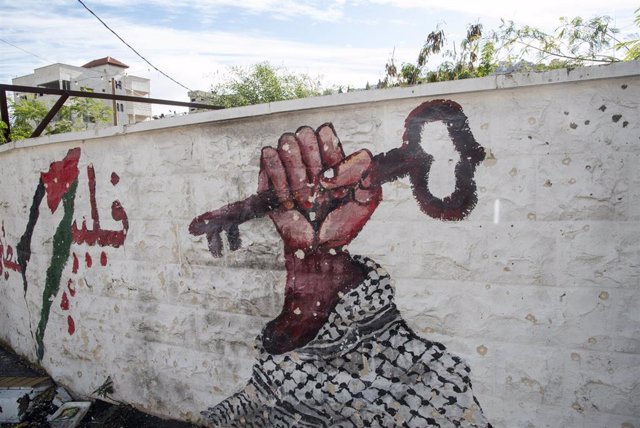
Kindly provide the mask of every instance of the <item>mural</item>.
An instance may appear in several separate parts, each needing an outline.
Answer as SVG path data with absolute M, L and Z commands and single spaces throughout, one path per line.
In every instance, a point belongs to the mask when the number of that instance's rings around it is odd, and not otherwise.
M 51 163 L 49 170 L 42 173 L 32 200 L 26 229 L 17 245 L 17 261 L 13 261 L 13 248 L 4 242 L 5 234 L 3 222 L 2 229 L 3 240 L 0 248 L 3 258 L 0 272 L 4 272 L 4 278 L 8 279 L 10 270 L 21 274 L 25 301 L 29 285 L 27 270 L 32 253 L 31 247 L 33 233 L 40 217 L 40 208 L 46 195 L 46 204 L 52 214 L 56 212 L 62 202 L 63 216 L 54 233 L 52 240 L 52 257 L 46 272 L 46 277 L 42 295 L 42 303 L 39 320 L 35 335 L 37 360 L 42 360 L 45 350 L 43 340 L 53 303 L 60 290 L 63 272 L 71 255 L 73 259 L 72 273 L 77 275 L 80 263 L 77 255 L 71 252 L 71 244 L 81 244 L 118 247 L 124 243 L 129 226 L 126 213 L 119 201 L 113 201 L 111 213 L 113 219 L 122 223 L 122 230 L 101 230 L 95 195 L 96 188 L 94 165 L 87 166 L 88 186 L 91 210 L 92 228 L 88 230 L 85 219 L 80 228 L 74 220 L 74 205 L 80 172 L 78 166 L 81 153 L 80 147 L 69 150 L 62 160 Z M 70 297 L 75 297 L 76 291 L 73 279 L 69 278 L 61 298 L 60 307 L 62 311 L 70 311 Z M 75 331 L 75 321 L 72 316 L 67 315 L 67 331 L 72 336 Z M 92 266 L 91 254 L 87 252 L 84 257 L 87 268 Z M 101 266 L 107 266 L 107 257 L 104 251 L 100 255 Z M 112 173 L 111 181 L 114 186 L 119 182 L 118 174 Z
M 247 386 L 241 391 L 203 413 L 212 426 L 316 427 L 333 426 L 452 426 L 490 427 L 473 393 L 468 367 L 441 344 L 419 337 L 407 326 L 394 303 L 394 293 L 389 276 L 377 263 L 365 257 L 351 255 L 344 247 L 357 236 L 382 200 L 382 184 L 404 176 L 409 176 L 415 198 L 424 213 L 440 220 L 463 220 L 477 203 L 474 169 L 484 158 L 484 149 L 475 141 L 461 107 L 451 100 L 435 100 L 419 105 L 406 119 L 402 147 L 374 156 L 365 149 L 346 156 L 333 126 L 325 123 L 316 130 L 306 126 L 280 137 L 277 148 L 265 147 L 262 151 L 257 195 L 194 218 L 189 228 L 193 235 L 206 235 L 211 253 L 218 258 L 222 252 L 221 232 L 226 233 L 231 251 L 240 248 L 239 223 L 268 214 L 283 240 L 287 275 L 282 312 L 267 324 L 257 340 L 260 355 Z M 456 185 L 453 193 L 442 200 L 429 192 L 429 173 L 433 158 L 422 147 L 422 129 L 425 123 L 443 121 L 460 158 L 455 169 Z

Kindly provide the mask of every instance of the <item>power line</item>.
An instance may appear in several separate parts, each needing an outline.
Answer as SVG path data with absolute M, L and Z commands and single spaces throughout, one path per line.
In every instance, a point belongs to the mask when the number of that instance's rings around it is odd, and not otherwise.
M 106 73 L 101 71 L 89 69 L 83 69 L 82 74 L 95 73 L 95 76 L 91 77 L 86 77 L 82 79 L 72 79 L 77 86 L 79 82 L 85 81 L 90 79 L 94 79 L 98 77 L 102 80 L 106 77 L 110 77 Z M 1 38 L 0 37 L 0 42 L 2 42 L 26 53 L 39 59 L 49 63 L 55 63 L 58 61 L 53 61 L 49 59 L 46 59 L 40 56 L 18 46 Z
M 171 77 L 159 69 L 154 65 L 150 62 L 120 36 L 113 30 L 99 17 L 81 0 L 77 1 L 90 13 L 97 19 L 111 32 L 121 41 L 128 47 L 139 57 L 143 60 L 149 65 L 161 74 L 180 86 L 190 91 L 192 90 Z
M 49 63 L 54 62 L 41 57 L 16 45 L 5 40 L 0 38 L 0 41 L 11 46 L 24 52 L 39 59 Z

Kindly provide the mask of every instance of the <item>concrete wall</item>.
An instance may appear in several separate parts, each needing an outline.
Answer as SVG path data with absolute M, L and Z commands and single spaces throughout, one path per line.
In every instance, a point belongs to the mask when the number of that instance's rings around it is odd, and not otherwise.
M 252 342 L 266 322 L 281 310 L 284 276 L 281 241 L 269 219 L 256 219 L 240 226 L 243 248 L 215 260 L 207 250 L 206 238 L 191 236 L 187 229 L 192 217 L 248 196 L 256 190 L 260 148 L 276 144 L 280 134 L 306 124 L 314 127 L 331 120 L 348 154 L 363 147 L 377 154 L 401 145 L 404 118 L 419 104 L 430 99 L 451 99 L 462 105 L 475 139 L 490 153 L 476 171 L 479 204 L 468 218 L 460 222 L 442 222 L 426 216 L 416 207 L 407 178 L 384 185 L 383 202 L 349 249 L 353 253 L 369 256 L 386 268 L 394 281 L 400 311 L 417 334 L 441 342 L 470 363 L 475 394 L 496 427 L 539 426 L 640 427 L 640 159 L 640 64 L 625 64 L 534 74 L 510 75 L 389 90 L 355 93 L 205 113 L 99 131 L 41 138 L 0 147 L 0 210 L 3 271 L 0 280 L 0 338 L 36 362 L 37 337 L 47 299 L 52 304 L 43 336 L 42 365 L 61 383 L 88 397 L 110 375 L 116 388 L 113 397 L 154 413 L 195 421 L 201 412 L 244 386 L 256 355 Z M 425 130 L 426 150 L 435 156 L 430 189 L 443 197 L 452 191 L 456 155 L 442 124 L 429 124 Z M 73 176 L 60 186 L 52 177 L 75 147 L 80 149 L 75 195 L 70 196 Z M 33 227 L 26 291 L 16 256 L 18 243 L 31 223 Z M 83 218 L 91 231 L 96 210 L 105 234 L 126 230 L 125 238 L 95 242 L 81 232 Z M 70 219 L 75 220 L 80 234 L 64 242 Z M 112 201 L 118 201 L 126 214 L 127 228 L 121 214 L 112 219 Z M 35 204 L 42 172 L 46 188 L 41 204 Z M 52 265 L 62 269 L 56 291 Z M 90 191 L 90 172 L 95 172 L 95 192 Z M 40 207 L 36 222 L 31 221 L 34 205 Z M 92 218 L 90 193 L 95 193 L 95 210 Z

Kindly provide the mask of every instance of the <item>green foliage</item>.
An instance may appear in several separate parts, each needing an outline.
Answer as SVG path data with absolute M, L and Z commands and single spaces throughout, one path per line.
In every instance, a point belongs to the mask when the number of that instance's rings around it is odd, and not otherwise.
M 640 60 L 640 39 L 636 39 L 627 41 L 620 42 L 616 45 L 616 49 L 626 51 L 624 59 L 626 61 Z M 640 29 L 640 8 L 635 10 L 635 17 L 634 21 L 636 26 Z
M 99 100 L 88 98 L 78 98 L 74 97 L 62 106 L 54 119 L 46 128 L 43 134 L 57 134 L 88 129 L 96 124 L 107 123 L 111 120 L 112 109 Z M 29 138 L 37 126 L 47 114 L 50 108 L 47 104 L 36 99 L 23 99 L 11 103 L 11 113 L 10 117 L 11 127 L 11 140 L 16 141 Z
M 609 17 L 603 16 L 587 20 L 577 17 L 572 19 L 564 18 L 559 19 L 560 24 L 553 33 L 547 33 L 537 28 L 529 26 L 517 26 L 511 21 L 502 21 L 502 25 L 496 30 L 485 33 L 480 23 L 468 25 L 466 37 L 457 45 L 453 44 L 447 50 L 445 34 L 439 27 L 428 35 L 415 63 L 402 63 L 399 73 L 393 57 L 385 64 L 386 77 L 378 83 L 379 87 L 396 86 L 488 76 L 497 72 L 527 71 L 541 71 L 559 68 L 568 68 L 597 63 L 609 63 L 625 60 L 640 59 L 640 40 L 634 40 L 621 42 L 616 38 L 619 31 L 610 25 L 611 21 Z M 439 54 L 440 63 L 430 70 L 426 68 L 429 58 Z M 635 22 L 640 28 L 640 9 L 637 9 Z
M 17 102 L 11 103 L 11 113 L 10 118 L 11 124 L 11 139 L 14 141 L 25 139 L 29 137 L 37 125 L 46 115 L 49 110 L 45 104 L 33 99 L 22 99 Z
M 225 81 L 217 85 L 212 89 L 211 104 L 223 106 L 227 108 L 314 96 L 323 94 L 320 84 L 311 79 L 308 75 L 289 73 L 282 69 L 274 67 L 266 62 L 247 67 L 231 67 L 229 75 Z
M 504 49 L 509 50 L 509 60 L 520 60 L 530 57 L 534 58 L 538 64 L 547 64 L 554 60 L 562 62 L 571 67 L 580 66 L 589 63 L 607 63 L 619 61 L 614 52 L 605 54 L 615 43 L 618 30 L 609 26 L 611 19 L 606 17 L 597 17 L 587 20 L 577 17 L 570 20 L 564 17 L 560 18 L 560 25 L 551 35 L 536 28 L 528 26 L 516 27 L 513 22 L 503 22 L 496 36 L 502 41 Z
M 4 121 L 0 120 L 0 145 L 3 144 L 5 144 L 7 141 L 5 134 L 7 129 L 7 125 Z

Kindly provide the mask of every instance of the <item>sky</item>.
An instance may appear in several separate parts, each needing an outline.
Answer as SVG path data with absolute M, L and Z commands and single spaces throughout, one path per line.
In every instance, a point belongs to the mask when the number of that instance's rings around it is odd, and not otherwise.
M 342 85 L 361 88 L 384 77 L 384 65 L 393 54 L 397 64 L 407 61 L 414 62 L 427 34 L 440 25 L 450 42 L 461 39 L 470 23 L 481 22 L 486 30 L 498 28 L 501 18 L 551 31 L 556 27 L 560 16 L 587 18 L 606 15 L 613 19 L 613 26 L 621 29 L 622 36 L 639 31 L 633 24 L 634 5 L 628 0 L 539 0 L 532 2 L 497 0 L 488 1 L 466 0 L 434 1 L 430 0 L 148 0 L 82 0 L 90 9 L 158 69 L 188 88 L 206 90 L 222 80 L 231 66 L 247 66 L 265 61 L 293 72 L 307 73 L 327 87 Z M 168 79 L 141 59 L 107 29 L 76 0 L 0 0 L 0 83 L 10 84 L 12 78 L 32 73 L 34 69 L 56 62 L 80 66 L 93 59 L 111 56 L 130 66 L 127 73 L 151 79 L 151 97 L 188 102 L 187 90 Z M 174 107 L 154 106 L 154 113 L 166 112 Z

